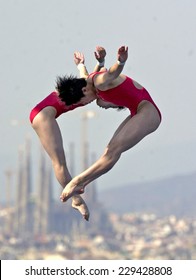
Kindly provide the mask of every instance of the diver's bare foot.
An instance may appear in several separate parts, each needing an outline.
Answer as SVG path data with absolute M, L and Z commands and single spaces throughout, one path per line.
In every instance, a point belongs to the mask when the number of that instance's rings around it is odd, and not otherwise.
M 85 202 L 81 196 L 79 195 L 74 195 L 72 198 L 72 207 L 77 210 L 81 213 L 84 219 L 88 221 L 89 219 L 90 214 L 87 206 Z
M 65 188 L 64 188 L 60 197 L 61 201 L 64 202 L 65 202 L 70 198 L 75 195 L 78 195 L 84 193 L 84 188 L 83 186 L 79 186 L 68 183 Z

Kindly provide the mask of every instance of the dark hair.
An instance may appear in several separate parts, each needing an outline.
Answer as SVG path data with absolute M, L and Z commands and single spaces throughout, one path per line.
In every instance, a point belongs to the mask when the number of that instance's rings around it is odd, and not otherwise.
M 123 106 L 118 106 L 117 109 L 117 111 L 126 110 L 127 108 Z
M 84 98 L 84 95 L 82 89 L 82 88 L 86 86 L 87 84 L 86 80 L 83 78 L 77 78 L 76 76 L 70 75 L 71 76 L 66 75 L 62 77 L 58 76 L 56 80 L 56 90 L 58 91 L 60 99 L 67 105 L 70 105 L 75 104 L 80 101 L 83 96 Z

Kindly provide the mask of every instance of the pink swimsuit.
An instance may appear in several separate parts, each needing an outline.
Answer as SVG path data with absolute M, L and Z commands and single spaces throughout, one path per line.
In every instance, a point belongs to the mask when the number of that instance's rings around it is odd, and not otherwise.
M 109 89 L 105 91 L 100 91 L 102 90 L 97 89 L 98 93 L 98 97 L 105 101 L 110 102 L 116 105 L 126 107 L 130 110 L 131 114 L 131 116 L 134 116 L 137 112 L 138 106 L 141 101 L 146 100 L 152 103 L 156 108 L 161 118 L 161 114 L 160 111 L 156 105 L 148 92 L 145 88 L 138 89 L 134 84 L 132 79 L 131 78 L 126 76 L 126 78 L 121 84 L 114 88 Z M 95 75 L 100 73 L 101 72 L 96 72 L 89 75 L 93 78 L 91 79 L 93 79 Z
M 62 101 L 61 100 L 58 95 L 57 92 L 53 92 L 50 94 L 38 104 L 33 108 L 30 114 L 30 120 L 32 124 L 33 120 L 38 113 L 43 109 L 49 106 L 51 106 L 55 108 L 57 112 L 55 118 L 59 117 L 62 114 L 69 111 L 81 106 L 83 106 L 83 104 L 79 104 L 75 105 L 75 104 L 70 106 L 66 106 L 64 102 Z

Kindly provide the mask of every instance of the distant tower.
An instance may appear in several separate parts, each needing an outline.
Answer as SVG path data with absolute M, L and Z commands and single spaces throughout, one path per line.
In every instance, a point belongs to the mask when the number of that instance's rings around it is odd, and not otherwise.
M 5 171 L 6 181 L 6 192 L 5 190 L 6 196 L 6 208 L 9 209 L 10 209 L 11 205 L 11 181 L 13 173 L 14 172 L 10 169 L 8 169 Z
M 83 171 L 89 167 L 89 146 L 87 129 L 87 125 L 88 119 L 92 118 L 96 116 L 96 113 L 93 111 L 84 111 L 82 115 L 82 126 L 81 137 L 82 151 L 81 155 L 82 159 L 82 171 Z M 84 197 L 88 204 L 90 205 L 96 202 L 97 197 L 96 190 L 96 184 L 94 180 L 92 183 L 91 182 L 85 192 Z M 92 154 L 91 164 L 92 163 L 94 162 L 96 158 L 95 154 Z
M 96 113 L 93 111 L 90 110 L 82 112 L 82 116 L 81 133 L 81 139 L 82 149 L 81 153 L 82 159 L 82 171 L 84 171 L 88 166 L 88 153 L 89 155 L 88 148 L 88 140 L 87 125 L 88 119 L 92 118 L 96 116 Z
M 86 201 L 87 199 L 87 204 L 89 204 L 89 206 L 95 205 L 98 201 L 97 197 L 97 193 L 96 180 L 95 180 L 91 182 L 90 185 L 87 190 L 85 196 Z M 97 154 L 93 153 L 91 155 L 91 160 L 90 164 L 94 163 L 96 160 L 96 155 Z
M 38 236 L 42 235 L 43 231 L 42 226 L 43 208 L 43 202 L 42 200 L 44 196 L 44 182 L 46 177 L 46 173 L 45 158 L 43 150 L 41 146 L 40 147 L 40 158 L 38 168 L 38 175 L 36 185 L 36 191 L 35 210 L 35 215 L 34 219 L 35 221 L 34 227 L 35 235 Z
M 23 180 L 23 169 L 24 163 L 23 165 L 24 155 L 24 150 L 20 146 L 18 153 L 18 167 L 17 171 L 16 188 L 16 201 L 15 220 L 14 226 L 15 230 L 15 233 L 17 237 L 21 234 L 22 224 L 22 218 L 21 220 L 22 214 L 22 202 L 23 192 L 22 188 Z
M 44 190 L 44 195 L 42 198 L 42 214 L 43 216 L 41 217 L 42 225 L 42 234 L 45 235 L 51 233 L 53 224 L 53 193 L 52 188 L 53 190 L 52 179 L 52 172 L 51 168 L 47 167 L 47 168 L 45 171 L 45 175 L 46 175 L 44 184 L 42 187 Z
M 26 138 L 25 149 L 25 159 L 23 169 L 22 179 L 22 183 L 21 190 L 22 188 L 21 205 L 21 229 L 22 237 L 27 237 L 32 235 L 33 231 L 33 204 L 31 199 L 32 195 L 32 188 L 31 167 L 31 156 L 30 152 L 31 146 L 30 138 L 28 137 Z
M 69 152 L 68 156 L 69 168 L 70 173 L 72 177 L 75 175 L 75 163 L 74 158 L 75 160 L 75 153 L 74 155 L 75 151 L 75 145 L 72 141 L 69 145 Z
M 7 213 L 6 218 L 6 226 L 5 231 L 6 235 L 11 235 L 13 231 L 12 215 L 13 209 L 11 206 L 11 181 L 13 173 L 14 172 L 10 169 L 8 169 L 5 171 L 6 181 L 6 213 Z
M 41 146 L 40 160 L 39 162 L 38 179 L 36 191 L 35 213 L 35 219 L 34 232 L 36 236 L 42 237 L 46 235 L 51 232 L 53 223 L 53 194 L 52 190 L 53 186 L 52 185 L 52 172 L 51 168 L 48 168 L 46 164 L 45 154 Z

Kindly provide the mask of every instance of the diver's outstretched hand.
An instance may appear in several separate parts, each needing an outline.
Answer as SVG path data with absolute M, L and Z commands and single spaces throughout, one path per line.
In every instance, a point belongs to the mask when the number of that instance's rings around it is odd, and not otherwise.
M 97 46 L 96 49 L 96 51 L 94 53 L 96 59 L 99 63 L 103 63 L 105 59 L 106 54 L 106 50 L 102 47 L 101 46 Z
M 117 56 L 117 60 L 121 62 L 122 63 L 123 63 L 127 60 L 128 56 L 128 47 L 124 46 L 122 46 L 118 49 Z
M 75 52 L 74 53 L 74 61 L 76 65 L 80 64 L 84 64 L 85 62 L 85 58 L 83 53 L 77 51 Z

